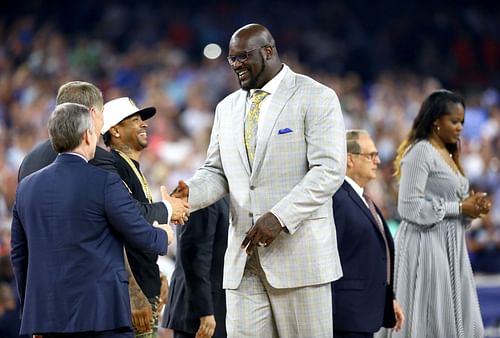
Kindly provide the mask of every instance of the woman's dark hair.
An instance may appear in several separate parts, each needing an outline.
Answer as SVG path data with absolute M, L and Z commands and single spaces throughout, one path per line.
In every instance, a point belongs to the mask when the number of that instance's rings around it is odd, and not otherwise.
M 465 111 L 465 103 L 463 98 L 451 91 L 442 89 L 432 93 L 424 100 L 418 113 L 413 122 L 412 127 L 408 135 L 398 148 L 397 154 L 394 163 L 396 177 L 400 177 L 400 167 L 401 161 L 404 155 L 411 146 L 417 142 L 429 138 L 434 129 L 434 122 L 438 119 L 450 113 L 450 104 L 458 104 L 462 105 Z M 456 144 L 446 144 L 447 149 L 453 156 L 453 158 L 461 172 L 462 170 L 459 161 L 458 143 Z

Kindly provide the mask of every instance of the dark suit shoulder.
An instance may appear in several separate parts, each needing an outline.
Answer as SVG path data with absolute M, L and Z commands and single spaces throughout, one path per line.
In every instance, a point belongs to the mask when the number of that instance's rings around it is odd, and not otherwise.
M 94 158 L 90 161 L 88 162 L 91 164 L 95 166 L 111 172 L 117 173 L 115 158 L 112 153 L 98 146 L 97 145 Z
M 46 139 L 33 148 L 25 157 L 22 162 L 19 168 L 18 175 L 18 182 L 27 176 L 45 167 L 53 162 L 57 156 L 57 154 L 52 147 L 52 145 L 49 139 Z
M 345 185 L 348 185 L 348 183 L 344 181 L 344 182 L 335 193 L 333 196 L 333 199 L 334 203 L 340 203 L 344 201 L 349 195 L 349 190 L 348 192 L 349 187 Z

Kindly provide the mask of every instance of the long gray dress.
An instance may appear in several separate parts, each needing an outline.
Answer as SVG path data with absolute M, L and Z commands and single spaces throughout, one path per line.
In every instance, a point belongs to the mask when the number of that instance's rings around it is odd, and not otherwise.
M 386 329 L 379 332 L 377 337 L 451 338 L 467 338 L 484 337 L 484 332 L 474 280 L 465 242 L 465 232 L 471 221 L 460 216 L 458 202 L 468 195 L 469 185 L 468 180 L 449 166 L 445 160 L 428 141 L 420 141 L 409 150 L 402 161 L 398 208 L 402 221 L 395 238 L 396 249 L 395 266 L 395 290 L 396 298 L 403 310 L 406 318 L 403 328 L 397 333 Z

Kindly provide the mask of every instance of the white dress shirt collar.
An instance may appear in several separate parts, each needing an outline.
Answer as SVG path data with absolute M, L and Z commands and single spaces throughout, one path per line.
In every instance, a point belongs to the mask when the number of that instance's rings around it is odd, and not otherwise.
M 87 163 L 88 161 L 88 159 L 84 156 L 81 154 L 74 152 L 64 152 L 64 154 L 76 155 L 76 156 L 80 157 L 86 161 Z
M 284 63 L 283 66 L 279 73 L 277 74 L 260 89 L 270 94 L 269 95 L 269 96 L 275 93 L 286 73 L 289 68 Z M 250 96 L 258 89 L 251 89 L 248 97 L 252 97 Z
M 366 201 L 363 196 L 364 192 L 364 188 L 359 186 L 353 179 L 346 175 L 345 178 L 345 179 L 348 183 L 359 196 L 364 203 L 368 206 L 368 205 Z

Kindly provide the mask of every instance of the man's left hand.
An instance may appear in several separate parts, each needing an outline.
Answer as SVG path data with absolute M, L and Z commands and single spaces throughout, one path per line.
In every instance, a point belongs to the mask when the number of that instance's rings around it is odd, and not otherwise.
M 247 254 L 251 254 L 256 246 L 262 246 L 266 247 L 270 245 L 275 239 L 283 229 L 280 222 L 276 216 L 272 212 L 267 212 L 259 218 L 247 233 L 247 235 L 243 241 L 241 245 L 242 249 L 246 249 Z
M 402 327 L 404 323 L 405 319 L 404 313 L 403 312 L 399 304 L 394 300 L 393 303 L 396 320 L 396 323 L 393 329 L 396 332 L 398 332 Z

